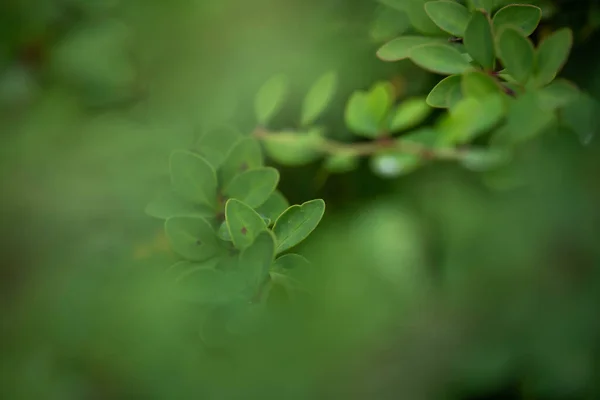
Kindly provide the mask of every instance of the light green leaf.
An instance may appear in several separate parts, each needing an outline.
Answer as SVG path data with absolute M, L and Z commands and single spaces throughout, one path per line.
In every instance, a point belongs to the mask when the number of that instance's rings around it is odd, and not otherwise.
M 325 141 L 320 130 L 315 128 L 305 132 L 299 132 L 285 131 L 270 134 L 262 138 L 262 142 L 267 155 L 276 162 L 282 165 L 289 166 L 298 166 L 307 164 L 319 158 L 322 153 L 322 148 Z
M 185 258 L 192 261 L 204 261 L 213 257 L 217 254 L 218 248 L 215 232 L 207 220 L 201 217 L 183 216 L 169 217 L 165 223 L 165 232 L 170 245 L 173 250 L 180 255 Z
M 531 76 L 533 71 L 535 58 L 534 49 L 532 43 L 516 28 L 508 26 L 504 28 L 498 33 L 497 44 L 498 55 L 507 72 L 519 83 L 524 84 L 528 81 Z
M 579 89 L 572 83 L 563 79 L 557 79 L 546 86 L 539 91 L 541 109 L 542 108 L 549 111 L 555 111 L 555 110 L 566 106 L 577 99 L 580 94 Z
M 251 290 L 251 295 L 255 295 L 258 290 L 265 282 L 269 276 L 269 272 L 274 261 L 275 253 L 276 240 L 273 234 L 269 231 L 263 229 L 256 237 L 250 246 L 244 249 L 240 255 L 239 271 L 244 275 L 247 283 Z
M 226 202 L 225 209 L 225 215 L 230 237 L 233 242 L 235 247 L 241 250 L 247 247 L 252 243 L 259 233 L 266 229 L 267 227 L 262 217 L 248 205 L 236 199 L 230 199 Z
M 462 91 L 466 97 L 471 97 L 484 98 L 491 94 L 497 94 L 502 93 L 502 89 L 499 83 L 492 77 L 487 74 L 480 71 L 470 71 L 470 72 L 463 74 L 461 85 Z
M 415 47 L 425 44 L 429 44 L 436 43 L 440 44 L 447 43 L 447 40 L 440 38 L 420 36 L 402 36 L 385 43 L 377 52 L 377 57 L 384 61 L 397 61 L 409 58 L 411 50 Z
M 378 129 L 381 130 L 383 122 L 391 107 L 393 100 L 393 88 L 389 82 L 378 82 L 372 87 L 367 96 L 367 104 L 369 116 Z
M 316 199 L 304 203 L 301 205 L 293 205 L 278 217 L 273 228 L 273 232 L 277 238 L 277 254 L 293 247 L 305 239 L 316 228 L 324 214 L 325 208 L 325 202 L 320 199 Z
M 150 216 L 161 219 L 166 219 L 175 216 L 195 216 L 210 217 L 214 216 L 215 211 L 209 207 L 192 203 L 182 199 L 171 190 L 169 190 L 159 195 L 151 202 L 146 206 L 145 211 Z
M 573 41 L 573 36 L 570 28 L 561 28 L 544 39 L 540 44 L 537 50 L 537 66 L 535 80 L 537 86 L 543 86 L 551 82 L 557 75 L 567 61 Z
M 358 91 L 352 94 L 346 105 L 345 114 L 345 123 L 350 130 L 359 135 L 371 138 L 377 137 L 379 132 L 379 128 L 376 121 L 372 119 L 369 111 L 368 98 L 368 94 L 364 92 Z
M 253 169 L 247 171 L 234 177 L 230 183 L 225 189 L 223 194 L 228 198 L 235 198 L 245 203 L 251 207 L 258 207 L 266 201 L 276 188 L 279 181 L 279 173 L 275 168 L 269 167 L 261 167 Z
M 461 88 L 461 75 L 452 75 L 443 79 L 431 90 L 426 99 L 427 104 L 432 107 L 439 108 L 447 108 L 451 106 L 448 100 L 448 96 L 451 91 L 456 90 L 460 92 Z
M 216 204 L 217 178 L 215 170 L 205 159 L 200 156 L 188 151 L 179 150 L 172 153 L 170 159 L 171 184 L 175 192 L 184 199 L 191 202 L 215 208 Z
M 446 99 L 446 101 L 450 108 L 454 107 L 454 106 L 464 98 L 461 85 L 457 85 L 459 86 L 452 87 L 447 94 Z
M 267 81 L 259 90 L 255 98 L 255 113 L 259 124 L 263 126 L 267 125 L 274 115 L 279 111 L 283 104 L 288 88 L 288 83 L 287 78 L 283 75 L 276 75 Z
M 392 115 L 389 130 L 391 132 L 397 132 L 409 129 L 421 123 L 430 115 L 432 111 L 431 107 L 427 104 L 426 99 L 421 97 L 405 99 L 395 110 Z
M 511 4 L 502 8 L 496 12 L 493 18 L 493 24 L 496 31 L 500 31 L 503 28 L 510 25 L 514 26 L 520 29 L 525 36 L 530 36 L 536 29 L 541 19 L 542 13 L 541 8 L 527 4 Z
M 463 37 L 470 15 L 468 9 L 457 2 L 445 0 L 441 0 L 439 1 L 430 1 L 425 4 L 425 11 L 434 23 L 440 28 L 451 35 L 459 37 Z
M 496 95 L 490 95 L 484 98 L 467 97 L 458 102 L 440 122 L 437 128 L 440 132 L 441 143 L 447 145 L 452 145 L 465 143 L 482 134 L 487 132 L 499 122 L 505 114 L 504 97 L 498 94 Z
M 356 153 L 352 151 L 342 152 L 331 155 L 325 159 L 324 167 L 328 172 L 335 173 L 345 173 L 356 169 L 359 165 L 360 157 Z
M 488 17 L 479 11 L 474 11 L 468 23 L 464 37 L 464 45 L 470 56 L 486 70 L 493 70 L 495 65 L 495 45 L 490 21 Z
M 227 223 L 227 221 L 223 221 L 219 227 L 217 234 L 218 236 L 221 240 L 231 242 L 232 240 Z
M 220 167 L 230 150 L 234 145 L 242 136 L 236 129 L 225 125 L 222 125 L 206 130 L 195 144 L 194 149 L 216 170 Z
M 220 185 L 222 187 L 226 187 L 234 177 L 250 169 L 254 169 L 263 166 L 263 157 L 260 143 L 255 139 L 251 137 L 246 137 L 237 141 L 229 152 L 224 162 L 219 171 Z
M 268 220 L 274 221 L 289 207 L 289 203 L 282 193 L 276 190 L 269 196 L 266 202 L 256 209 L 257 212 L 264 217 L 270 219 Z
M 385 152 L 373 155 L 370 159 L 370 166 L 374 174 L 383 178 L 395 178 L 410 173 L 422 165 L 422 159 L 416 155 L 400 153 Z
M 304 126 L 308 125 L 314 122 L 325 109 L 332 99 L 337 87 L 337 74 L 334 72 L 329 72 L 318 79 L 309 91 L 303 102 L 301 124 Z
M 447 44 L 427 44 L 414 47 L 410 53 L 410 59 L 420 67 L 432 72 L 444 75 L 460 74 L 472 68 L 468 61 L 464 58 L 460 52 L 453 47 Z

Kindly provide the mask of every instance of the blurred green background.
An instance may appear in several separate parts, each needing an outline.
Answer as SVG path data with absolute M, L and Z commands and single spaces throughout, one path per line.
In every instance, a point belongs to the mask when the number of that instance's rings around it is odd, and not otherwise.
M 262 398 L 293 399 L 486 399 L 600 399 L 600 275 L 600 150 L 593 123 L 584 139 L 569 132 L 536 141 L 526 159 L 513 166 L 527 184 L 513 192 L 491 192 L 474 173 L 439 162 L 402 179 L 386 180 L 375 177 L 366 165 L 353 172 L 322 179 L 318 165 L 282 169 L 281 189 L 293 204 L 320 197 L 328 204 L 323 223 L 302 249 L 314 263 L 312 302 L 237 344 L 234 354 L 206 353 L 194 332 L 194 313 L 173 301 L 161 271 L 174 260 L 162 234 L 162 222 L 144 215 L 145 204 L 168 184 L 168 155 L 174 149 L 191 147 L 201 130 L 225 121 L 250 134 L 254 127 L 252 98 L 263 82 L 276 73 L 285 73 L 292 83 L 292 95 L 274 128 L 297 126 L 299 103 L 310 84 L 327 70 L 338 71 L 341 87 L 323 122 L 332 138 L 349 140 L 343 121 L 344 104 L 352 90 L 368 88 L 375 80 L 391 80 L 407 95 L 426 93 L 439 80 L 407 63 L 386 64 L 374 57 L 377 47 L 403 29 L 403 14 L 390 10 L 420 5 L 421 0 L 352 1 L 348 0 L 106 0 L 3 0 L 0 6 L 0 171 L 2 183 L 0 236 L 4 258 L 0 266 L 2 399 L 245 399 Z M 575 32 L 575 48 L 563 74 L 597 99 L 600 94 L 599 3 L 593 0 L 539 2 L 547 16 L 539 30 L 570 26 Z

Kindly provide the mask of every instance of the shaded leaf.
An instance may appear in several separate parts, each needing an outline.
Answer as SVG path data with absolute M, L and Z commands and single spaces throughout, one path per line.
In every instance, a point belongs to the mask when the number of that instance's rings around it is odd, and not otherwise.
M 579 97 L 580 93 L 579 89 L 572 83 L 563 79 L 559 79 L 552 82 L 538 92 L 540 97 L 540 106 L 544 109 L 551 111 L 564 107 L 574 101 Z
M 517 28 L 511 27 L 506 27 L 498 33 L 497 43 L 498 55 L 507 72 L 519 83 L 524 84 L 528 81 L 533 71 L 534 63 L 534 49 L 531 41 L 524 36 Z
M 289 207 L 289 203 L 282 193 L 276 190 L 275 190 L 263 204 L 255 210 L 259 213 L 259 214 L 272 221 L 274 221 Z
M 252 207 L 258 207 L 266 201 L 276 188 L 279 181 L 279 173 L 275 168 L 269 167 L 260 167 L 245 172 L 234 177 L 228 186 L 224 189 L 224 195 L 228 198 L 235 198 Z
M 234 145 L 242 136 L 236 129 L 225 125 L 214 127 L 205 131 L 196 143 L 194 147 L 197 152 L 216 170 L 219 168 L 225 159 L 228 153 Z
M 291 248 L 305 239 L 316 228 L 324 214 L 325 208 L 325 202 L 320 199 L 315 199 L 304 203 L 301 205 L 294 205 L 290 207 L 278 217 L 273 228 L 273 232 L 277 238 L 277 254 Z
M 211 207 L 216 207 L 217 178 L 215 170 L 204 158 L 191 152 L 180 150 L 172 153 L 170 159 L 170 169 L 172 186 L 175 192 L 184 199 L 194 203 L 205 205 Z
M 488 17 L 479 11 L 475 11 L 472 15 L 465 30 L 464 41 L 465 48 L 473 59 L 475 61 L 485 69 L 489 70 L 493 70 L 495 65 L 495 45 L 490 21 Z
M 170 245 L 173 250 L 180 255 L 185 258 L 192 261 L 205 261 L 215 256 L 218 250 L 218 246 L 215 232 L 207 220 L 201 217 L 183 216 L 169 217 L 165 223 L 165 232 Z
M 246 204 L 236 199 L 230 199 L 226 202 L 225 209 L 225 215 L 230 237 L 237 249 L 243 249 L 247 247 L 252 243 L 259 233 L 267 228 L 264 220 L 256 211 Z
M 337 74 L 334 72 L 329 72 L 318 79 L 309 91 L 303 102 L 301 124 L 304 126 L 313 123 L 325 109 L 332 99 L 337 86 Z
M 274 260 L 275 254 L 276 239 L 270 231 L 262 230 L 256 237 L 250 246 L 243 250 L 240 255 L 240 259 L 239 270 L 244 276 L 251 291 L 251 295 L 255 295 L 260 286 L 264 284 L 269 275 L 269 271 Z
M 302 268 L 307 268 L 311 266 L 310 262 L 302 256 L 298 254 L 291 253 L 280 256 L 276 259 L 272 269 L 277 272 L 285 273 L 291 270 Z
M 388 7 L 382 7 L 380 11 L 377 14 L 371 26 L 370 32 L 370 37 L 377 42 L 389 39 L 401 34 L 411 27 L 410 21 L 407 14 L 405 12 L 396 10 Z
M 438 1 L 430 1 L 425 4 L 425 11 L 431 19 L 439 28 L 452 35 L 459 37 L 463 37 L 470 15 L 468 9 L 457 2 L 445 0 L 440 0 Z
M 195 204 L 191 202 L 182 199 L 171 190 L 169 190 L 159 195 L 151 202 L 146 206 L 145 211 L 148 215 L 161 219 L 166 219 L 175 216 L 194 216 L 209 217 L 214 216 L 215 211 L 209 207 Z
M 255 139 L 248 136 L 237 141 L 231 149 L 219 171 L 220 183 L 221 187 L 226 187 L 234 177 L 248 170 L 257 168 L 263 166 L 263 157 L 260 143 Z
M 540 44 L 537 50 L 537 64 L 535 81 L 538 86 L 543 86 L 551 82 L 558 74 L 566 62 L 568 58 L 573 41 L 573 36 L 570 28 L 563 28 L 554 32 L 543 40 Z

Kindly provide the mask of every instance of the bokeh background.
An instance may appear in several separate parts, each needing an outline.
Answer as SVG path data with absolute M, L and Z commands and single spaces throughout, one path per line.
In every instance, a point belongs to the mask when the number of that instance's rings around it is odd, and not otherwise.
M 1 397 L 8 399 L 320 399 L 600 399 L 600 208 L 600 152 L 595 115 L 581 114 L 582 130 L 539 139 L 513 170 L 524 184 L 509 191 L 490 191 L 477 174 L 442 161 L 399 179 L 379 179 L 364 162 L 356 171 L 324 177 L 319 164 L 282 169 L 281 190 L 293 204 L 320 197 L 328 204 L 323 223 L 300 250 L 315 263 L 310 275 L 315 297 L 305 309 L 288 311 L 282 320 L 239 343 L 233 355 L 205 351 L 194 334 L 194 314 L 173 301 L 161 270 L 176 260 L 164 240 L 162 223 L 143 214 L 146 203 L 168 183 L 168 157 L 171 150 L 191 147 L 201 131 L 224 121 L 250 134 L 254 127 L 252 99 L 261 84 L 275 74 L 285 73 L 292 84 L 292 95 L 273 126 L 280 129 L 297 126 L 302 98 L 311 83 L 329 69 L 337 71 L 341 87 L 323 120 L 331 138 L 352 140 L 342 120 L 348 95 L 379 80 L 391 80 L 404 96 L 425 94 L 439 80 L 408 63 L 382 63 L 374 52 L 384 42 L 411 27 L 405 10 L 422 5 L 423 0 L 172 0 L 3 0 L 0 4 L 0 211 Z M 536 34 L 568 25 L 575 31 L 575 47 L 562 75 L 596 98 L 600 95 L 599 34 L 600 4 L 594 0 L 530 1 L 543 7 L 544 19 Z

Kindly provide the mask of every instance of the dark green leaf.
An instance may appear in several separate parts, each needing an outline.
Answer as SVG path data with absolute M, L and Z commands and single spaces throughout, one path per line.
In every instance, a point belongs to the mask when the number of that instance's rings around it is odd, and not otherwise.
M 266 201 L 276 188 L 279 181 L 279 173 L 275 168 L 269 167 L 260 167 L 242 173 L 234 177 L 228 186 L 224 189 L 224 195 L 228 198 L 235 198 L 245 203 L 251 207 L 258 207 Z
M 277 254 L 291 248 L 305 239 L 316 228 L 324 214 L 325 208 L 325 202 L 320 199 L 316 199 L 304 203 L 301 205 L 293 205 L 278 217 L 273 228 L 273 231 L 277 238 Z
M 419 36 L 402 36 L 385 43 L 377 52 L 377 56 L 384 61 L 397 61 L 409 58 L 411 50 L 415 47 L 425 44 L 438 43 L 438 44 L 447 43 L 446 40 L 439 38 Z
M 521 30 L 525 36 L 530 36 L 536 29 L 541 19 L 542 13 L 540 8 L 529 4 L 511 4 L 502 8 L 496 12 L 493 18 L 493 24 L 496 31 L 500 31 L 503 28 L 509 25 L 515 26 Z
M 188 260 L 197 261 L 205 261 L 215 256 L 218 250 L 218 246 L 215 231 L 205 219 L 200 217 L 182 216 L 168 218 L 165 223 L 165 232 L 171 247 L 174 251 Z
M 477 10 L 481 10 L 484 11 L 489 14 L 491 13 L 494 7 L 494 4 L 495 0 L 469 0 L 471 3 L 473 8 Z
M 389 129 L 390 132 L 398 132 L 412 128 L 425 120 L 431 113 L 432 109 L 426 102 L 425 98 L 416 97 L 404 100 L 392 113 Z
M 249 206 L 238 200 L 234 199 L 229 199 L 226 203 L 225 210 L 225 214 L 227 225 L 229 229 L 229 234 L 236 248 L 243 249 L 247 247 L 252 243 L 259 233 L 263 231 L 267 228 L 264 220 L 258 213 Z
M 171 190 L 169 190 L 159 195 L 150 203 L 146 207 L 145 212 L 149 215 L 161 219 L 166 219 L 175 216 L 195 216 L 210 217 L 214 216 L 215 211 L 209 207 L 195 204 L 182 199 Z
M 429 94 L 426 99 L 427 104 L 432 107 L 441 108 L 448 108 L 450 105 L 448 101 L 448 94 L 453 90 L 457 90 L 460 92 L 461 79 L 461 75 L 452 75 L 443 79 L 433 88 Z
M 219 171 L 220 183 L 221 187 L 226 187 L 234 177 L 248 170 L 257 168 L 263 166 L 263 157 L 260 143 L 255 139 L 250 137 L 246 137 L 241 139 L 232 147 Z
M 170 161 L 171 181 L 174 191 L 185 200 L 195 203 L 211 207 L 216 207 L 217 178 L 215 170 L 205 159 L 200 156 L 188 151 L 176 151 L 171 154 Z
M 259 90 L 255 98 L 255 113 L 259 124 L 263 126 L 268 124 L 274 115 L 279 111 L 282 106 L 286 96 L 288 87 L 288 83 L 287 78 L 283 75 L 276 75 L 266 82 Z
M 301 124 L 304 126 L 308 125 L 314 122 L 325 109 L 332 99 L 337 87 L 337 76 L 335 72 L 330 72 L 320 77 L 317 81 L 311 88 L 308 93 L 303 102 Z
M 459 74 L 471 69 L 472 67 L 459 51 L 447 44 L 428 44 L 415 47 L 411 50 L 410 55 L 411 60 L 420 67 L 432 72 L 445 75 Z
M 558 74 L 568 59 L 573 40 L 572 31 L 568 28 L 563 28 L 553 33 L 544 39 L 540 44 L 537 50 L 537 58 L 536 85 L 543 86 L 551 82 Z
M 532 74 L 534 66 L 534 49 L 531 41 L 524 36 L 517 28 L 511 27 L 504 27 L 498 34 L 497 44 L 498 54 L 507 72 L 519 83 L 524 84 L 528 81 Z
M 563 79 L 557 79 L 539 91 L 540 101 L 541 108 L 551 111 L 567 106 L 570 103 L 574 101 L 579 97 L 580 93 L 579 89 L 572 83 Z
M 434 23 L 440 28 L 450 34 L 462 38 L 470 16 L 468 9 L 457 2 L 445 0 L 441 0 L 439 1 L 430 1 L 425 4 L 425 11 Z
M 289 207 L 289 203 L 282 193 L 276 190 L 269 196 L 266 202 L 256 209 L 259 214 L 272 221 L 274 221 Z
M 495 45 L 490 21 L 488 17 L 479 11 L 475 11 L 472 15 L 465 32 L 464 39 L 464 45 L 471 57 L 485 69 L 489 70 L 493 70 L 495 65 Z

